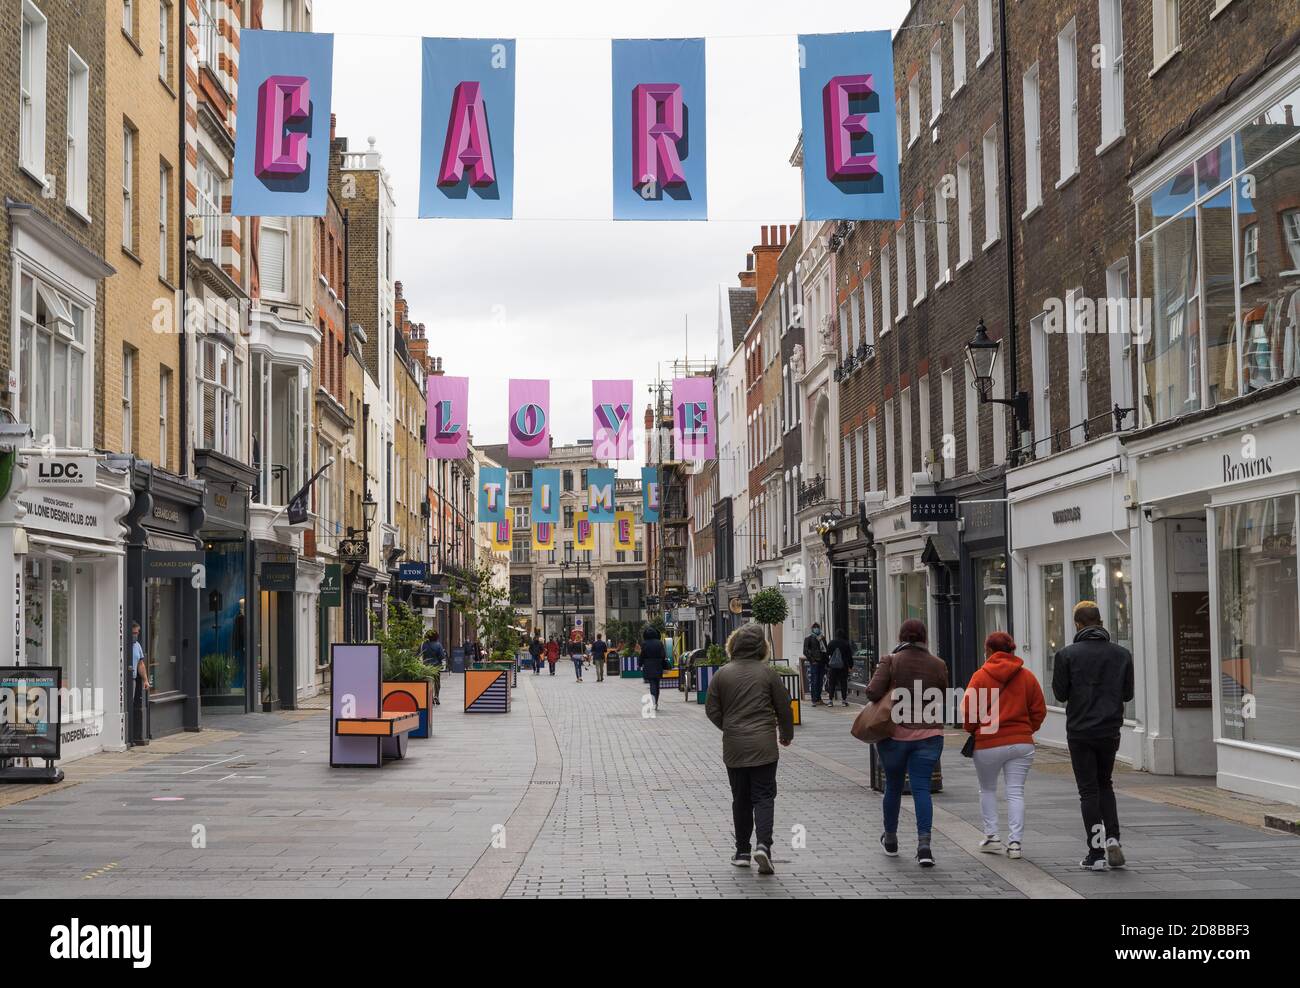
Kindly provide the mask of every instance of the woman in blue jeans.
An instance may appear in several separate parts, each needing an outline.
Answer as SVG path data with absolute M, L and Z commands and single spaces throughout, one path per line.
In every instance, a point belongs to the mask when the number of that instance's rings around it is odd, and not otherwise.
M 949 677 L 945 663 L 928 651 L 926 626 L 919 620 L 909 619 L 900 628 L 898 645 L 877 667 L 866 690 L 867 699 L 874 702 L 892 693 L 895 727 L 893 736 L 876 744 L 886 781 L 883 803 L 884 828 L 880 841 L 884 854 L 898 856 L 898 823 L 905 779 L 910 781 L 915 810 L 918 837 L 917 862 L 922 867 L 933 867 L 935 862 L 931 848 L 932 819 L 931 780 L 943 749 L 943 702 L 936 707 L 937 722 L 929 722 L 924 702 L 930 690 L 936 689 L 945 697 Z

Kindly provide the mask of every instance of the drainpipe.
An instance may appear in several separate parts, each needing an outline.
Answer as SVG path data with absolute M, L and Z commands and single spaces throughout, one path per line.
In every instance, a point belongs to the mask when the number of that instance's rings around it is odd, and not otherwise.
M 176 4 L 178 28 L 177 60 L 179 97 L 178 102 L 179 142 L 178 167 L 179 178 L 175 190 L 179 222 L 180 246 L 177 273 L 180 308 L 178 351 L 179 367 L 178 421 L 179 474 L 184 477 L 189 476 L 189 382 L 188 345 L 186 331 L 186 284 L 188 255 L 187 226 L 187 202 L 186 81 L 184 62 L 188 51 L 186 11 Z
M 1007 275 L 1007 288 L 1008 346 L 1010 354 L 1010 376 L 1004 395 L 1019 395 L 1019 363 L 1016 294 L 1016 270 L 1014 244 L 1014 215 L 1011 125 L 1009 91 L 1009 66 L 1006 0 L 999 0 L 1000 26 L 1000 60 L 1003 133 L 1005 242 Z M 1019 433 L 1021 424 L 1013 415 L 1015 432 L 1011 465 L 1018 465 L 1021 437 Z

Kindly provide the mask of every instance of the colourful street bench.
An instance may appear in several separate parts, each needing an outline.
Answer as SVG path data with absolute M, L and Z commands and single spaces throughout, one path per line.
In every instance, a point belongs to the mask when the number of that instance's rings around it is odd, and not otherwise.
M 405 757 L 410 734 L 422 726 L 418 711 L 382 710 L 383 688 L 381 650 L 378 644 L 336 644 L 331 645 L 331 670 L 330 767 L 382 767 L 385 758 L 400 759 Z

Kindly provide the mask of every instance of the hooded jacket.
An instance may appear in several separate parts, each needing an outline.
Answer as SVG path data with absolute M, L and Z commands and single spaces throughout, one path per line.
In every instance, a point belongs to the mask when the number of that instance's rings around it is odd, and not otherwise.
M 877 665 L 865 691 L 869 701 L 874 702 L 900 688 L 906 691 L 906 697 L 895 695 L 895 704 L 905 699 L 912 713 L 927 714 L 925 699 L 933 690 L 946 691 L 949 683 L 947 665 L 928 651 L 924 643 L 901 643 Z M 943 727 L 942 708 L 937 723 L 916 720 L 898 721 L 899 726 L 914 730 L 923 730 Z
M 793 738 L 793 714 L 790 696 L 780 677 L 766 661 L 767 647 L 761 626 L 751 623 L 734 632 L 727 644 L 730 661 L 718 669 L 710 682 L 706 705 L 706 714 L 712 723 L 723 731 L 723 761 L 727 768 L 743 768 L 771 764 L 778 760 L 778 738 L 788 744 Z
M 644 679 L 661 679 L 667 664 L 667 654 L 662 640 L 656 628 L 648 627 L 644 630 L 640 657 L 641 671 Z
M 995 651 L 971 677 L 962 701 L 963 722 L 965 730 L 974 734 L 976 750 L 1018 744 L 1033 744 L 1033 737 L 1047 716 L 1045 698 L 1038 680 L 1024 665 L 1021 658 L 1011 653 Z
M 1124 705 L 1134 697 L 1134 669 L 1132 657 L 1128 650 L 1112 642 L 1107 631 L 1098 625 L 1082 628 L 1071 643 L 1055 655 L 1052 686 L 1056 699 L 1066 706 L 1066 739 L 1118 738 L 1123 723 Z

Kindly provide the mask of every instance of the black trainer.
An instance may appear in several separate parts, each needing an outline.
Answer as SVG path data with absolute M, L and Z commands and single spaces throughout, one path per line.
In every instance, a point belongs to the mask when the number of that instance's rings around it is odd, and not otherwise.
M 760 844 L 755 849 L 753 855 L 753 860 L 757 864 L 760 874 L 767 875 L 773 874 L 774 870 L 770 855 L 770 850 L 765 846 Z
M 898 856 L 898 845 L 896 835 L 891 841 L 887 834 L 882 834 L 880 838 L 880 844 L 884 853 L 888 856 L 894 857 Z
M 935 866 L 935 861 L 931 849 L 927 844 L 918 848 L 916 856 L 919 867 L 927 868 Z
M 730 864 L 735 867 L 740 867 L 747 868 L 751 866 L 751 856 L 747 853 L 735 853 L 730 860 Z

